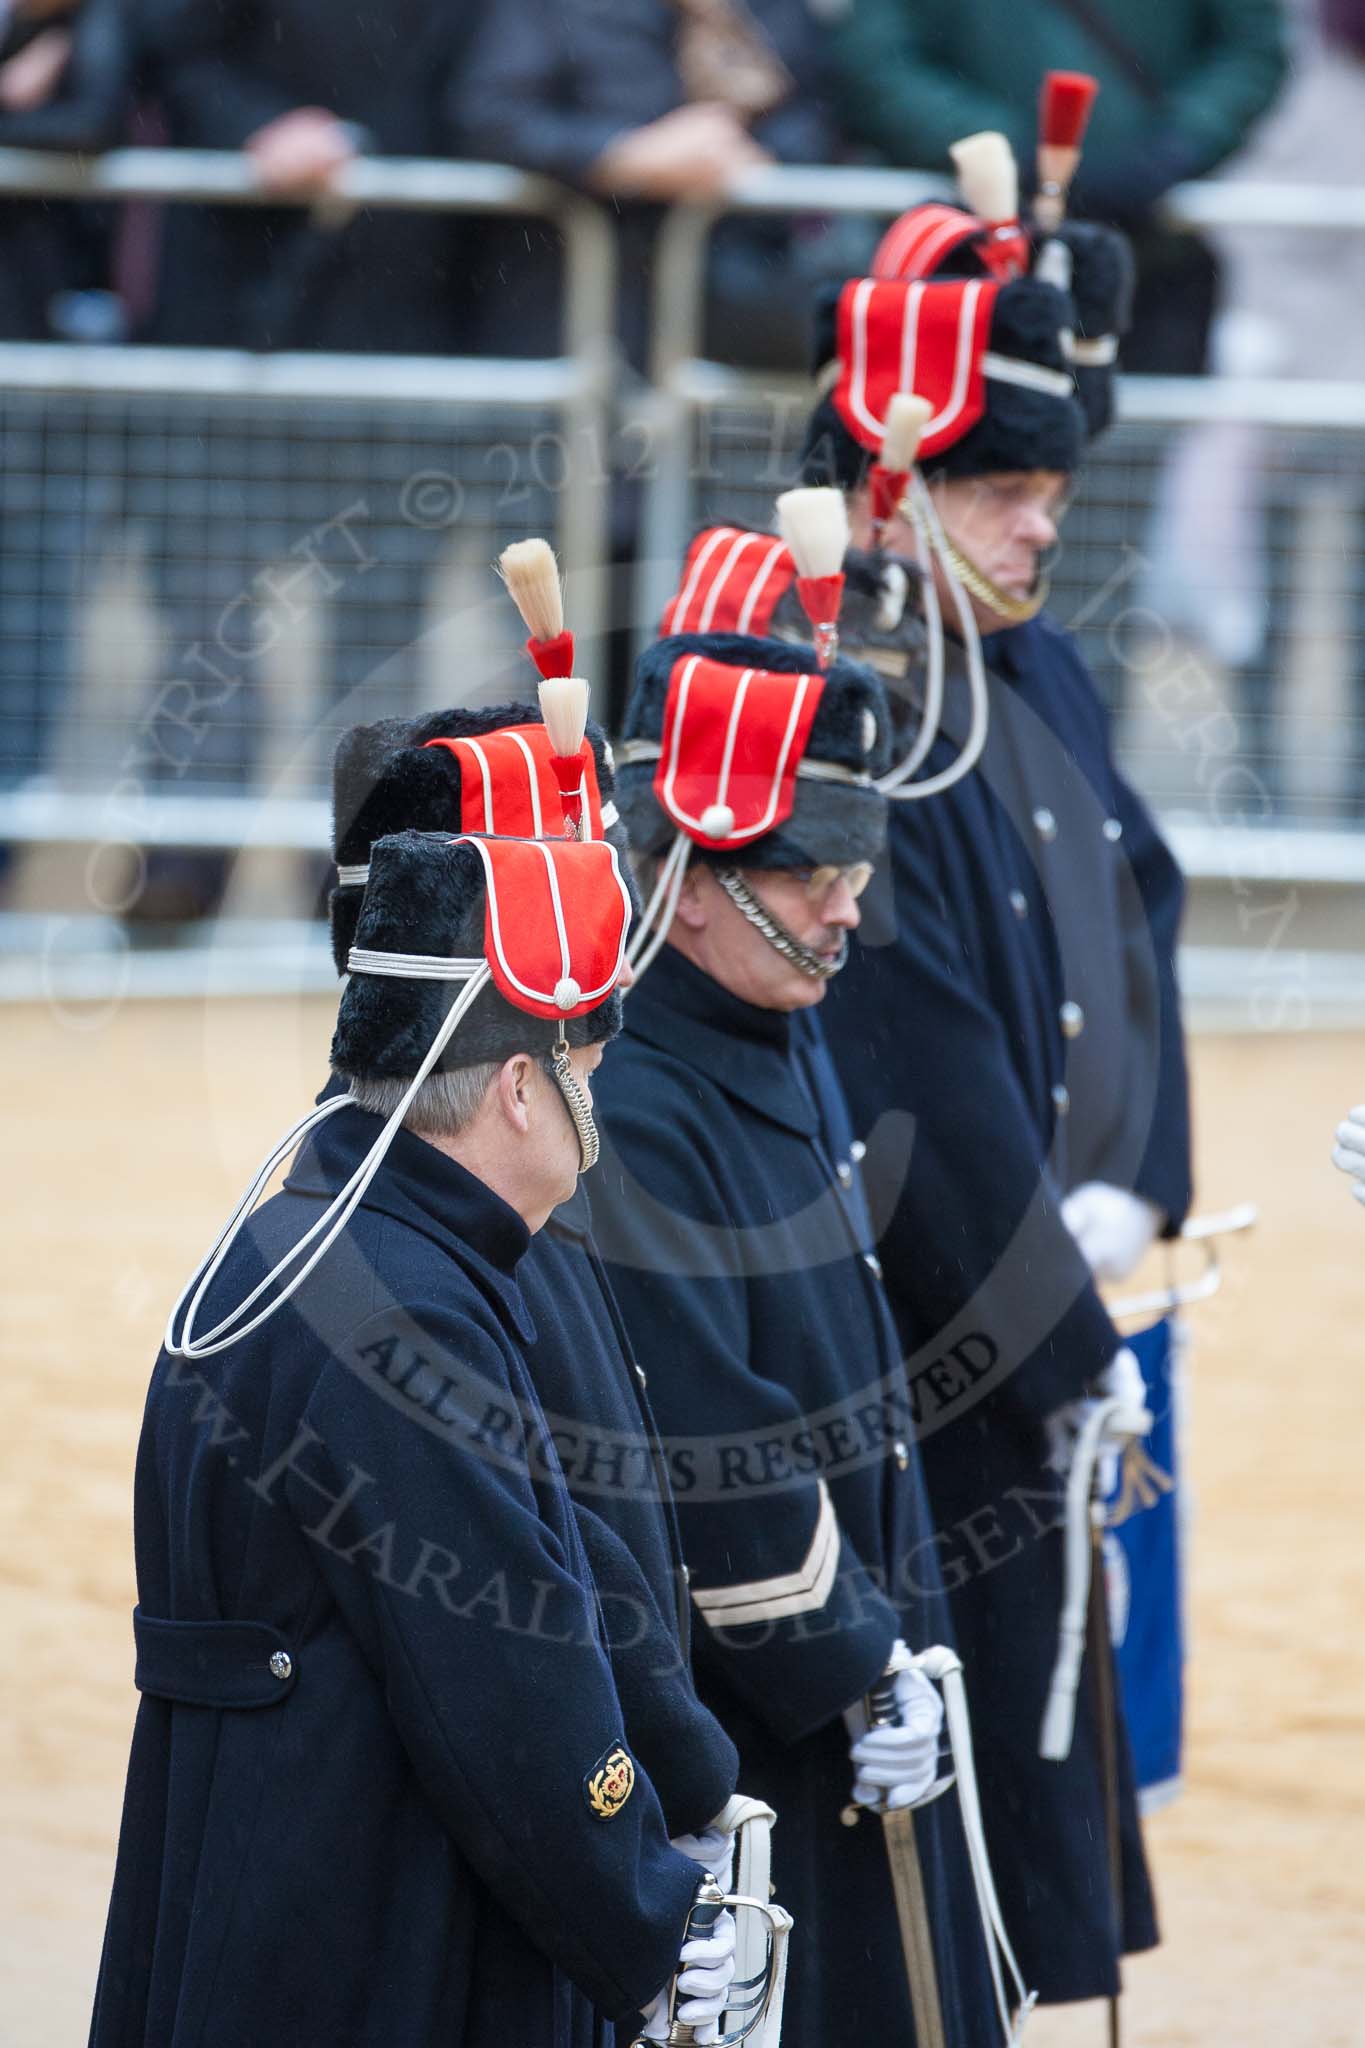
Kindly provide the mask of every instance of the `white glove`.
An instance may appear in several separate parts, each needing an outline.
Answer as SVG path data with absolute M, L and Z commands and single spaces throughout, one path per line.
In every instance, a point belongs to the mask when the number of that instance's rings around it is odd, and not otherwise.
M 723 1891 L 729 1893 L 733 1888 L 733 1868 L 735 1848 L 735 1835 L 711 1824 L 699 1835 L 686 1834 L 671 1839 L 671 1846 L 696 1862 L 711 1875 Z
M 693 2028 L 698 2044 L 713 2043 L 719 2037 L 716 2023 L 724 2013 L 735 1968 L 736 1929 L 733 1914 L 725 1908 L 708 1934 L 685 1939 L 680 1952 L 674 2018 Z M 666 1985 L 644 2012 L 641 2036 L 652 2041 L 666 2042 L 670 2027 L 669 2004 L 671 1985 Z
M 1146 1388 L 1139 1362 L 1130 1348 L 1122 1345 L 1096 1380 L 1099 1397 L 1069 1401 L 1044 1420 L 1047 1445 L 1045 1465 L 1064 1477 L 1070 1471 L 1080 1430 L 1100 1400 L 1120 1400 L 1124 1406 L 1107 1421 L 1101 1441 L 1099 1480 L 1101 1494 L 1105 1497 L 1114 1490 L 1119 1457 L 1128 1441 L 1147 1435 L 1154 1419 L 1146 1406 Z
M 1084 1184 L 1068 1193 L 1060 1203 L 1061 1218 L 1078 1245 L 1097 1280 L 1118 1281 L 1130 1274 L 1149 1250 L 1164 1220 L 1163 1213 L 1152 1203 L 1121 1188 L 1097 1181 Z
M 1124 1440 L 1148 1434 L 1152 1426 L 1152 1416 L 1147 1407 L 1147 1389 L 1139 1361 L 1131 1348 L 1125 1345 L 1118 1349 L 1109 1364 L 1099 1376 L 1097 1383 L 1101 1399 L 1122 1401 L 1123 1409 L 1111 1418 L 1105 1433 Z
M 893 1671 L 899 1725 L 869 1728 L 865 1703 L 861 1701 L 845 1711 L 845 1723 L 853 1739 L 850 1752 L 855 1771 L 853 1802 L 860 1806 L 895 1809 L 913 1805 L 927 1794 L 935 1780 L 943 1707 L 938 1691 L 929 1679 L 911 1666 L 906 1645 L 897 1642 L 887 1669 Z
M 1332 1158 L 1334 1164 L 1353 1178 L 1352 1195 L 1365 1205 L 1365 1103 L 1352 1109 L 1337 1129 Z

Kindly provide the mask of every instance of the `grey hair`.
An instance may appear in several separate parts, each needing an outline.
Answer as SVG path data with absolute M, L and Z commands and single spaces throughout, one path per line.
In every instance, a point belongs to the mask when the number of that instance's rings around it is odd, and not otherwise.
M 403 1121 L 403 1128 L 428 1139 L 457 1137 L 475 1118 L 501 1068 L 502 1062 L 487 1062 L 430 1075 L 419 1089 Z M 350 1095 L 359 1107 L 387 1119 L 397 1108 L 410 1083 L 402 1078 L 350 1079 Z

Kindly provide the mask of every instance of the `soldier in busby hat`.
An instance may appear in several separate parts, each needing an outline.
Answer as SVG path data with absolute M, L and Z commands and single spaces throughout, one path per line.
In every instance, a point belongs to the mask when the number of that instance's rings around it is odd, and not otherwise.
M 529 1243 L 597 1150 L 589 1076 L 619 1021 L 631 898 L 614 848 L 600 841 L 522 839 L 404 831 L 374 844 L 331 1054 L 348 1091 L 321 1101 L 273 1151 L 173 1312 L 153 1378 L 137 1465 L 137 1726 L 91 2040 L 238 2044 L 270 2035 L 301 2043 L 603 2046 L 605 2021 L 646 2010 L 649 2038 L 666 2035 L 676 1972 L 679 2018 L 704 2029 L 724 2007 L 735 1942 L 729 1915 L 684 1938 L 700 1882 L 698 1862 L 670 1846 L 656 1794 L 632 1752 L 602 1635 L 592 1572 L 526 1360 L 534 1332 L 518 1276 Z M 300 1138 L 283 1190 L 253 1213 L 251 1204 Z
M 863 890 L 885 839 L 886 802 L 877 784 L 891 764 L 886 698 L 874 672 L 840 658 L 832 643 L 838 594 L 799 576 L 823 650 L 733 631 L 668 633 L 641 657 L 617 750 L 616 798 L 638 859 L 646 907 L 622 1037 L 598 1087 L 604 1153 L 593 1196 L 598 1239 L 671 1451 L 695 1617 L 698 1689 L 739 1745 L 743 1785 L 778 1808 L 783 1895 L 797 1919 L 785 2033 L 802 2048 L 859 2038 L 913 2041 L 911 2002 L 880 1826 L 858 1810 L 919 1803 L 935 1788 L 942 1713 L 936 1689 L 912 1656 L 949 1638 L 916 1452 L 913 1413 L 859 1182 L 857 1151 L 814 1012 L 844 968 Z M 952 1799 L 938 1799 L 913 1816 L 945 2039 L 986 2043 L 1000 2030 L 962 1826 Z M 864 1697 L 879 1685 L 894 1704 L 886 1725 L 870 1725 Z
M 631 1737 L 676 1837 L 701 1838 L 734 1789 L 737 1761 L 732 1743 L 697 1699 L 690 1678 L 688 1602 L 665 1454 L 654 1425 L 646 1387 L 593 1242 L 588 1184 L 582 1180 L 533 1240 L 518 1274 L 537 1331 L 527 1361 L 563 1465 L 603 1605 L 614 1670 Z M 586 716 L 587 688 L 571 676 L 574 642 L 564 626 L 557 566 L 546 542 L 528 539 L 504 551 L 500 568 L 532 631 L 528 647 L 542 675 L 541 702 L 447 709 L 351 729 L 337 747 L 333 777 L 335 886 L 330 907 L 334 959 L 344 973 L 363 899 L 372 843 L 402 829 L 491 832 L 516 836 L 563 835 L 565 789 L 574 810 L 578 836 L 613 844 L 627 880 L 626 839 L 615 802 L 611 753 L 601 729 Z
M 855 537 L 921 563 L 948 627 L 949 691 L 926 773 L 950 758 L 963 738 L 951 680 L 978 647 L 989 699 L 989 735 L 976 768 L 934 802 L 895 807 L 886 866 L 824 1020 L 858 1131 L 866 1137 L 893 1112 L 913 1119 L 913 1134 L 875 1187 L 888 1292 L 913 1375 L 925 1373 L 921 1450 L 939 1531 L 966 1531 L 975 1562 L 950 1579 L 953 1616 L 976 1708 L 986 1828 L 1006 1921 L 1044 2001 L 1116 1995 L 1119 1956 L 1157 1940 L 1125 1734 L 1096 1709 L 1094 1635 L 1065 1752 L 1045 1726 L 1067 1580 L 1060 1497 L 1071 1446 L 1095 1399 L 1109 1397 L 1107 1427 L 1121 1439 L 1142 1424 L 1142 1377 L 1104 1308 L 1096 1283 L 1129 1273 L 1157 1235 L 1178 1233 L 1190 1199 L 1189 1117 L 1174 956 L 1183 885 L 1171 852 L 1113 760 L 1107 716 L 1071 636 L 1047 615 L 1044 566 L 1068 489 L 1090 436 L 1107 422 L 1130 267 L 1120 239 L 1094 226 L 1025 234 L 1007 212 L 915 208 L 887 233 L 871 278 L 850 280 L 824 320 L 822 392 L 808 431 L 808 471 L 845 487 Z M 876 479 L 889 409 L 906 390 L 925 402 L 918 471 L 888 502 Z M 956 1342 L 967 1342 L 974 1369 L 935 1375 L 930 1368 Z M 989 1682 L 1004 1660 L 1009 1685 Z

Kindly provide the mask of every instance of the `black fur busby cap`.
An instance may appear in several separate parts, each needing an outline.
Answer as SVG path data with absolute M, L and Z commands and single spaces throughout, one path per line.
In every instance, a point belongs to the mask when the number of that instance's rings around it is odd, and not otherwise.
M 930 477 L 964 478 L 1004 471 L 1051 470 L 1070 474 L 1079 466 L 1087 436 L 1087 416 L 1074 389 L 1064 397 L 987 377 L 985 414 L 960 439 L 928 458 L 922 466 Z M 994 305 L 989 336 L 991 352 L 1071 376 L 1065 337 L 1074 331 L 1077 315 L 1070 294 L 1035 277 L 1020 277 L 1001 286 Z M 862 482 L 875 456 L 847 431 L 832 399 L 837 293 L 823 302 L 816 351 L 825 388 L 811 415 L 802 454 L 803 481 L 852 489 Z
M 883 685 L 868 667 L 837 657 L 827 669 L 803 759 L 848 771 L 847 778 L 796 777 L 792 812 L 777 828 L 735 850 L 714 850 L 698 844 L 696 855 L 716 865 L 775 870 L 876 859 L 885 842 L 887 802 L 871 781 L 886 771 L 891 759 L 890 718 Z M 640 657 L 624 715 L 621 759 L 617 774 L 617 800 L 635 852 L 658 855 L 673 841 L 678 827 L 654 794 L 657 758 L 629 759 L 632 741 L 657 746 L 662 740 L 666 702 L 676 662 L 696 653 L 735 669 L 754 668 L 785 674 L 818 673 L 817 657 L 811 645 L 730 633 L 668 635 L 653 644 Z
M 406 830 L 378 840 L 369 850 L 371 872 L 360 911 L 355 944 L 371 951 L 476 959 L 485 953 L 486 868 L 473 844 L 454 842 L 445 834 Z M 332 1071 L 346 1079 L 412 1078 L 430 1048 L 441 1023 L 465 985 L 459 982 L 402 978 L 355 971 L 343 989 L 331 1051 Z M 608 1040 L 621 1028 L 621 995 L 616 990 L 594 1010 L 563 1020 L 542 1018 L 509 1003 L 490 982 L 456 1028 L 434 1071 L 447 1072 L 484 1063 L 500 1063 L 517 1053 L 548 1054 L 562 1032 L 572 1047 Z
M 1055 230 L 1055 238 L 1069 252 L 1071 270 L 1070 293 L 1075 309 L 1075 359 L 1072 365 L 1079 397 L 1086 414 L 1088 435 L 1093 440 L 1111 424 L 1114 412 L 1118 345 L 1131 326 L 1136 273 L 1132 247 L 1126 235 L 1100 224 L 1066 220 Z
M 920 594 L 922 579 L 918 565 L 886 552 L 849 547 L 843 561 L 845 584 L 839 616 L 840 649 L 846 658 L 875 670 L 885 683 L 889 696 L 913 696 L 926 666 L 927 638 Z M 794 585 L 782 593 L 774 608 L 767 630 L 775 637 L 793 643 L 808 643 L 810 626 Z
M 389 719 L 348 729 L 339 742 L 333 764 L 333 857 L 340 868 L 366 866 L 375 842 L 398 832 L 458 832 L 461 823 L 462 763 L 457 754 L 428 742 L 440 738 L 480 737 L 506 727 L 542 723 L 540 711 L 534 704 L 517 702 L 479 708 L 455 708 L 429 712 L 414 720 Z M 338 973 L 343 973 L 354 938 L 365 884 L 338 880 L 329 900 L 332 950 Z M 589 719 L 585 735 L 592 749 L 603 810 L 614 795 L 610 748 L 601 727 Z M 625 833 L 619 824 L 605 823 L 604 835 L 616 845 L 627 875 Z

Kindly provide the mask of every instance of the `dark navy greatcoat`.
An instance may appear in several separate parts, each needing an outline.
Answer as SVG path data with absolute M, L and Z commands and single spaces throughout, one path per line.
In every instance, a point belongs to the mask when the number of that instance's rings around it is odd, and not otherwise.
M 1183 885 L 1172 855 L 1111 757 L 1107 717 L 1070 638 L 1046 618 L 989 638 L 993 723 L 983 763 L 943 797 L 892 806 L 888 865 L 866 897 L 864 925 L 823 1017 L 867 1159 L 887 1283 L 919 1399 L 922 1454 L 974 1709 L 988 1838 L 1005 1917 L 1029 1981 L 1052 2001 L 1106 1995 L 1117 1989 L 1117 1951 L 1150 1947 L 1157 1935 L 1131 1789 L 1126 1743 L 1122 1743 L 1124 1878 L 1118 1927 L 1108 1878 L 1096 1724 L 1087 1676 L 1070 1760 L 1047 1764 L 1036 1755 L 1063 1590 L 1060 1481 L 1044 1468 L 1043 1417 L 1084 1390 L 1120 1342 L 1058 1210 L 1063 1193 L 1099 1178 L 1147 1197 L 1177 1230 L 1190 1201 L 1188 1104 L 1174 960 Z
M 537 1333 L 525 1352 L 527 1366 L 544 1414 L 545 1435 L 574 1500 L 579 1532 L 593 1572 L 609 1655 L 631 1747 L 650 1777 L 671 1834 L 702 1832 L 734 1792 L 739 1761 L 732 1741 L 697 1697 L 691 1674 L 689 1614 L 681 1546 L 665 1459 L 637 1361 L 593 1238 L 587 1188 L 584 1181 L 531 1241 L 516 1276 Z M 514 1436 L 521 1424 L 510 1408 L 494 1404 L 485 1422 L 490 1443 Z M 349 1084 L 333 1079 L 318 1099 L 347 1092 Z
M 582 1183 L 573 1199 L 560 1207 L 533 1241 L 518 1274 L 538 1332 L 526 1358 L 555 1451 L 569 1487 L 605 1617 L 607 1644 L 629 1739 L 662 1804 L 670 1833 L 700 1833 L 719 1812 L 735 1788 L 739 1761 L 732 1741 L 697 1696 L 691 1677 L 689 1613 L 679 1532 L 664 1458 L 642 1372 L 593 1238 L 587 1187 Z
M 286 2040 L 295 2048 L 591 2048 L 607 2035 L 599 2015 L 630 2015 L 669 1978 L 695 1888 L 697 1867 L 668 1847 L 661 1810 L 643 1773 L 622 1803 L 623 1714 L 600 1638 L 601 1620 L 571 1501 L 551 1458 L 523 1354 L 536 1335 L 516 1278 L 529 1238 L 519 1217 L 435 1147 L 401 1131 L 343 1236 L 288 1305 L 242 1344 L 193 1364 L 161 1354 L 150 1390 L 136 1477 L 138 1716 L 91 2040 L 96 2048 L 251 2048 Z M 283 1192 L 262 1209 L 210 1291 L 200 1330 L 207 1330 L 312 1223 L 369 1149 L 380 1120 L 346 1108 L 304 1144 Z M 494 1433 L 489 1414 L 510 1407 L 525 1419 L 524 1433 Z
M 843 1713 L 878 1676 L 898 1635 L 917 1649 L 947 1639 L 948 1623 L 913 1438 L 910 1404 L 859 1190 L 843 1103 L 817 1026 L 740 1002 L 667 946 L 627 999 L 625 1029 L 594 1078 L 604 1160 L 593 1187 L 594 1227 L 667 1447 L 695 1608 L 697 1687 L 739 1745 L 741 1788 L 768 1800 L 779 1813 L 773 1848 L 776 1894 L 795 1916 L 784 2038 L 799 2048 L 856 2040 L 912 2042 L 914 2032 L 880 1823 L 840 1824 L 852 1777 Z M 955 1803 L 949 1795 L 917 1818 L 950 2040 L 984 2048 L 998 2033 Z

